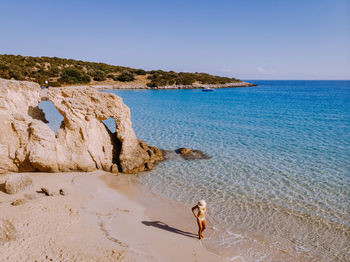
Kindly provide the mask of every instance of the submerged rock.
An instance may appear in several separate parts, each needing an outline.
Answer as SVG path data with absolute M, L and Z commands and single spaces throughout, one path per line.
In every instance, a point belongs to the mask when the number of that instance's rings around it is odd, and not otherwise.
M 168 150 L 163 150 L 163 155 L 166 160 L 179 159 L 191 160 L 204 159 L 210 159 L 211 157 L 207 155 L 203 152 L 199 150 L 194 150 L 187 148 L 179 148 L 174 151 Z
M 162 151 L 157 148 L 148 146 L 145 142 L 138 140 L 131 126 L 130 111 L 119 96 L 108 93 L 103 93 L 91 88 L 65 87 L 48 89 L 42 97 L 39 84 L 29 82 L 0 79 L 0 139 L 0 173 L 11 171 L 15 172 L 42 171 L 46 172 L 89 171 L 100 169 L 111 172 L 133 173 L 152 169 L 155 163 L 163 159 Z M 56 135 L 48 126 L 43 112 L 39 109 L 38 105 L 42 98 L 52 102 L 64 119 Z M 102 121 L 112 117 L 116 125 L 116 133 L 111 133 Z
M 15 175 L 11 175 L 5 182 L 5 192 L 9 194 L 15 194 L 21 191 L 31 188 L 33 183 L 31 178 L 29 176 L 17 174 L 13 174 Z
M 212 158 L 201 151 L 199 150 L 194 150 L 187 148 L 180 148 L 174 151 L 178 154 L 183 158 L 187 160 L 205 159 L 209 159 Z

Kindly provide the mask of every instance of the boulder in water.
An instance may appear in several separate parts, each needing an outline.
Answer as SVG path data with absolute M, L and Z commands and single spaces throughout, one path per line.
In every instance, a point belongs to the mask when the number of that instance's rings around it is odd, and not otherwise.
M 182 147 L 184 148 L 180 148 L 174 151 L 183 158 L 187 160 L 205 159 L 209 159 L 212 158 L 201 151 L 199 150 L 194 150 L 187 148 L 186 148 Z

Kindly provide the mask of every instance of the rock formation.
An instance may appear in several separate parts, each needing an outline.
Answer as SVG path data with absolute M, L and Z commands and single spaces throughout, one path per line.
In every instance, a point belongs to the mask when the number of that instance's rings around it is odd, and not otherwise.
M 97 169 L 116 172 L 133 173 L 151 169 L 155 162 L 163 159 L 162 152 L 157 148 L 148 146 L 145 142 L 138 140 L 131 126 L 130 111 L 119 96 L 108 93 L 103 93 L 91 88 L 68 87 L 64 88 L 50 88 L 43 97 L 39 84 L 29 82 L 0 79 L 0 172 L 40 171 L 52 172 L 69 171 L 91 171 Z M 64 118 L 56 135 L 48 126 L 43 112 L 39 109 L 38 105 L 42 98 L 47 99 L 51 101 Z M 115 120 L 116 132 L 112 134 L 101 121 L 111 117 Z
M 182 147 L 174 151 L 182 157 L 187 160 L 205 159 L 209 159 L 212 158 L 201 151 L 199 150 L 194 150 L 187 148 Z
M 163 155 L 165 160 L 185 159 L 186 160 L 196 160 L 209 159 L 212 157 L 205 154 L 205 153 L 199 150 L 193 150 L 188 148 L 182 147 L 183 148 L 179 148 L 173 151 L 171 150 L 163 150 Z
M 18 174 L 16 174 L 11 176 L 6 180 L 5 185 L 5 192 L 9 194 L 15 194 L 21 191 L 31 188 L 33 184 L 32 180 L 29 176 Z

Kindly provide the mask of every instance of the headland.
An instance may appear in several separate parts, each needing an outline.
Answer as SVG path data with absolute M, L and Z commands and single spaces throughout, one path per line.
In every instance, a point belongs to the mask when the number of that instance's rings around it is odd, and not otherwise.
M 173 72 L 175 71 L 153 70 L 149 71 L 122 66 L 111 65 L 103 63 L 90 62 L 78 60 L 53 57 L 36 57 L 16 55 L 0 55 L 0 78 L 18 80 L 34 81 L 44 87 L 75 86 L 79 86 L 84 85 L 104 89 L 181 89 L 216 88 L 249 87 L 256 85 L 231 77 L 214 76 L 207 73 Z

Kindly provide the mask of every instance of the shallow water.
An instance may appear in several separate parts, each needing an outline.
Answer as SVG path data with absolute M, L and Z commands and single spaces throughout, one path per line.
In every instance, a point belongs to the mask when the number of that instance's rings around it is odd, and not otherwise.
M 260 86 L 248 88 L 219 89 L 213 92 L 203 92 L 199 90 L 161 90 L 133 91 L 107 90 L 122 97 L 131 110 L 133 127 L 138 137 L 149 144 L 165 149 L 174 149 L 184 146 L 202 150 L 213 157 L 208 160 L 185 161 L 177 159 L 161 163 L 152 171 L 138 175 L 139 182 L 161 196 L 190 205 L 201 199 L 206 199 L 209 206 L 209 222 L 215 226 L 216 231 L 205 239 L 206 246 L 235 261 L 319 261 L 350 261 L 350 81 L 253 81 Z M 241 254 L 241 258 L 235 259 L 231 254 Z

